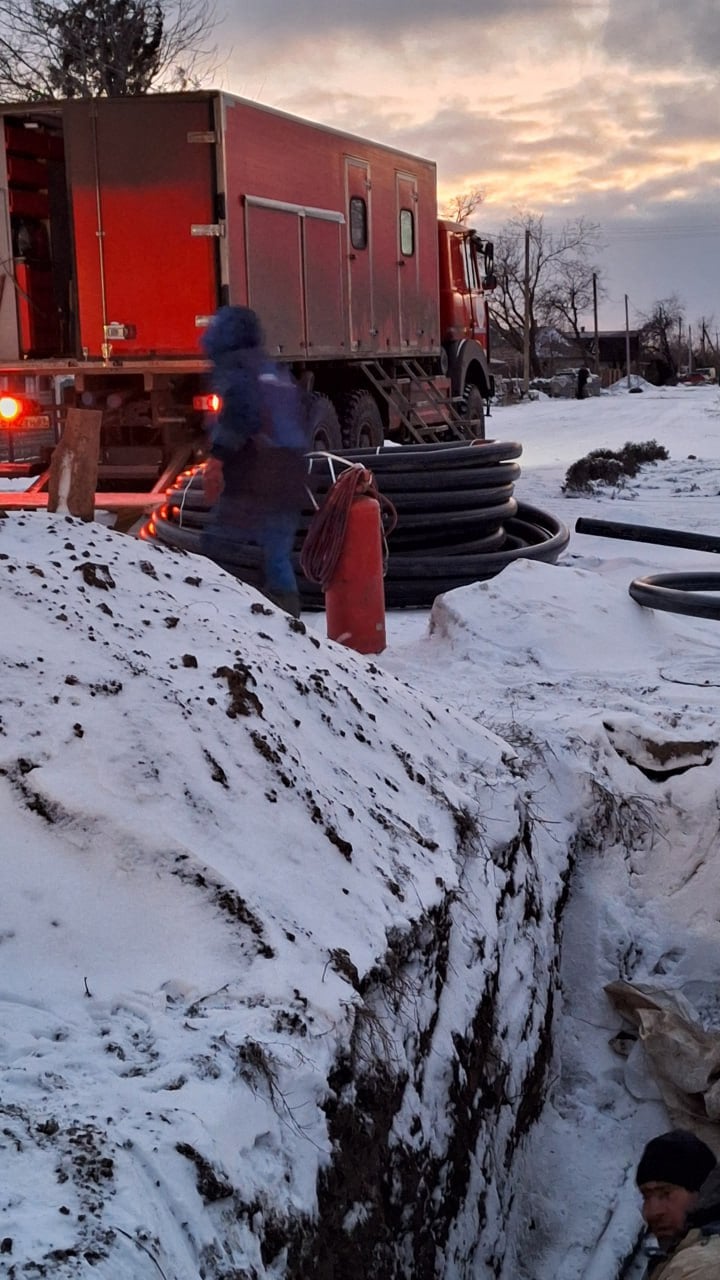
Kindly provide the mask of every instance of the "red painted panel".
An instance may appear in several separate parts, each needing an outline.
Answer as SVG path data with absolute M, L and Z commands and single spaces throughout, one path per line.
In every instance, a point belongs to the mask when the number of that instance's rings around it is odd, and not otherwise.
M 228 282 L 230 302 L 248 302 L 247 262 L 253 265 L 253 247 L 245 243 L 245 199 L 247 195 L 342 213 L 347 220 L 348 189 L 345 175 L 348 161 L 356 161 L 368 168 L 371 184 L 372 214 L 370 233 L 368 277 L 372 279 L 375 333 L 362 351 L 363 356 L 408 352 L 400 343 L 398 319 L 398 272 L 396 172 L 413 175 L 416 183 L 417 257 L 416 265 L 415 339 L 413 351 L 436 352 L 440 345 L 438 287 L 436 187 L 435 166 L 430 162 L 227 96 L 225 97 L 224 152 L 227 211 Z M 267 307 L 255 291 L 252 299 L 263 320 L 271 347 L 274 340 L 273 323 L 278 311 L 274 300 L 282 291 L 281 279 L 268 287 Z M 341 357 L 350 354 L 349 334 L 339 335 L 334 353 Z M 305 349 L 300 346 L 284 355 L 305 358 Z M 323 285 L 319 281 L 312 307 Z
M 191 225 L 213 225 L 217 220 L 214 193 L 214 149 L 211 143 L 188 141 L 188 135 L 206 133 L 212 128 L 210 97 L 159 97 L 68 103 L 65 109 L 68 174 L 73 208 L 81 346 L 94 356 L 102 354 L 104 321 L 131 326 L 135 336 L 112 343 L 115 355 L 196 354 L 199 334 L 195 317 L 211 315 L 217 306 L 217 240 L 191 236 Z
M 200 93 L 67 103 L 63 108 L 76 263 L 80 344 L 92 357 L 103 354 L 103 322 L 129 326 L 130 337 L 112 340 L 114 356 L 194 354 L 198 348 L 197 318 L 211 314 L 223 299 L 257 307 L 271 348 L 289 359 L 343 357 L 351 354 L 350 309 L 353 305 L 353 335 L 362 355 L 437 351 L 440 346 L 435 167 L 429 162 L 225 95 Z M 403 290 L 406 319 L 403 345 L 399 327 L 398 177 L 401 173 L 415 190 L 416 250 Z M 365 187 L 370 214 L 368 250 L 361 269 L 351 265 L 348 225 L 311 216 L 315 208 L 347 218 L 351 173 Z M 212 143 L 187 140 L 212 130 L 214 102 L 222 102 L 222 136 L 218 144 L 220 185 L 226 208 L 226 241 L 190 235 L 191 225 L 209 226 L 221 220 L 215 197 L 217 155 Z M 284 204 L 283 211 L 252 202 L 247 197 Z
M 249 260 L 248 292 L 244 300 L 259 313 L 270 351 L 275 356 L 304 350 L 305 323 L 303 301 L 301 247 L 299 219 L 296 213 L 259 206 L 246 205 L 246 231 Z
M 6 144 L 7 151 L 20 155 L 46 158 L 49 153 L 49 142 L 47 133 L 43 130 L 37 129 L 27 129 L 19 125 L 6 124 L 5 128 Z
M 47 219 L 49 215 L 49 199 L 47 191 L 33 191 L 20 188 L 10 188 L 9 193 L 9 213 L 22 217 Z
M 346 207 L 348 211 L 347 238 L 348 266 L 348 300 L 351 349 L 364 353 L 375 345 L 371 243 L 373 236 L 372 193 L 370 169 L 366 162 L 348 156 L 346 160 Z M 352 244 L 350 220 L 350 202 L 354 199 L 361 201 L 365 212 L 366 226 L 366 247 Z
M 57 311 L 54 294 L 52 275 L 49 267 L 33 266 L 19 260 L 15 264 L 15 278 L 18 286 L 16 294 L 18 316 L 20 348 L 24 354 L 39 357 L 53 355 L 59 340 Z
M 421 230 L 417 213 L 418 196 L 414 176 L 399 172 L 396 176 L 397 206 L 397 266 L 399 329 L 401 346 L 410 351 L 416 347 L 422 336 L 422 330 L 420 314 L 419 241 Z M 405 248 L 402 243 L 401 218 L 408 219 L 408 242 Z
M 38 189 L 48 189 L 48 169 L 46 164 L 33 158 L 18 156 L 8 153 L 7 160 L 7 173 L 9 183 L 23 185 Z
M 347 317 L 343 291 L 345 227 L 339 223 L 308 216 L 302 219 L 304 231 L 304 256 L 306 291 L 307 346 L 309 358 L 340 352 L 347 355 L 349 347 Z

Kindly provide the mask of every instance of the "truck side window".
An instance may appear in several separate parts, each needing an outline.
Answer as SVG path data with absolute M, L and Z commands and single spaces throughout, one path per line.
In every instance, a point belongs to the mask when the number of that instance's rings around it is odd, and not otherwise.
M 400 250 L 403 256 L 412 256 L 415 250 L 414 235 L 414 216 L 412 210 L 404 208 L 400 210 L 399 220 L 400 242 Z
M 351 196 L 349 204 L 349 217 L 351 246 L 355 249 L 363 250 L 367 248 L 368 241 L 367 228 L 367 208 L 365 200 L 358 196 Z
M 465 282 L 469 290 L 475 290 L 480 288 L 480 279 L 478 271 L 476 254 L 474 245 L 469 237 L 465 236 L 463 240 L 463 251 Z

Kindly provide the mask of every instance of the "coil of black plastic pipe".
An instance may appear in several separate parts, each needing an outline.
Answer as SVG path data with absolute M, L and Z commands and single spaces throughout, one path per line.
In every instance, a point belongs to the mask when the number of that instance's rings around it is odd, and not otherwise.
M 720 573 L 705 571 L 684 571 L 649 575 L 632 580 L 628 588 L 630 597 L 645 608 L 712 619 L 720 619 L 720 598 L 702 593 L 720 591 Z M 646 526 L 588 518 L 578 518 L 575 528 L 578 533 L 607 537 L 716 553 L 720 552 L 720 537 L 653 526 Z
M 398 513 L 398 523 L 390 537 L 385 589 L 387 607 L 429 607 L 438 594 L 493 577 L 516 560 L 524 557 L 554 563 L 570 540 L 566 526 L 551 515 L 517 501 L 512 490 L 520 472 L 521 444 L 493 440 L 464 445 L 456 441 L 347 451 L 335 459 L 325 454 L 308 454 L 308 505 L 301 515 L 295 547 L 295 567 L 299 572 L 299 553 L 314 511 L 345 465 L 360 462 L 373 471 L 378 490 L 392 501 Z M 165 502 L 146 524 L 141 534 L 181 550 L 200 552 L 203 529 L 210 514 L 202 491 L 202 466 L 182 475 L 168 491 Z M 244 581 L 258 587 L 262 575 L 259 549 L 250 543 L 230 545 L 224 563 Z M 321 590 L 298 574 L 303 607 L 322 608 L 324 602 Z
M 630 583 L 629 594 L 638 603 L 651 609 L 718 620 L 720 616 L 720 595 L 716 596 L 703 593 L 710 592 L 720 592 L 720 573 L 708 572 L 659 573 L 635 579 Z

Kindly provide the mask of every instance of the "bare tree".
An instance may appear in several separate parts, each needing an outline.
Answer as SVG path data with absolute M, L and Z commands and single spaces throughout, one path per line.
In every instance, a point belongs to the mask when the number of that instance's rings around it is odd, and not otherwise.
M 527 236 L 529 251 L 527 290 L 531 373 L 536 376 L 542 372 L 538 341 L 541 330 L 552 325 L 580 341 L 582 333 L 582 316 L 592 308 L 594 275 L 599 297 L 604 294 L 600 269 L 596 261 L 603 247 L 599 225 L 582 218 L 569 221 L 555 234 L 547 230 L 542 216 L 523 212 L 509 220 L 495 239 L 495 270 L 498 282 L 490 303 L 493 322 L 498 332 L 511 347 L 520 353 L 524 348 L 526 297 L 525 245 Z
M 685 314 L 685 307 L 677 295 L 673 294 L 667 298 L 658 300 L 653 304 L 649 313 L 639 316 L 642 322 L 640 336 L 645 353 L 656 362 L 656 376 L 663 382 L 676 376 L 679 366 L 682 342 L 681 337 Z
M 4 101 L 30 101 L 63 97 L 96 96 L 124 96 L 167 87 L 184 88 L 197 85 L 204 70 L 211 71 L 216 49 L 207 44 L 216 24 L 211 0 L 0 0 L 0 99 Z
M 479 187 L 474 187 L 465 192 L 459 193 L 449 198 L 441 208 L 441 216 L 458 223 L 465 224 L 475 212 L 484 200 L 484 193 Z

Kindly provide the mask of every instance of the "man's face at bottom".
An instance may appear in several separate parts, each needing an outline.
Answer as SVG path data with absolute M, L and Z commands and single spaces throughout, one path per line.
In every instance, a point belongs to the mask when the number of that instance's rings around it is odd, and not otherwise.
M 649 1229 L 656 1237 L 661 1246 L 665 1246 L 683 1233 L 687 1215 L 693 1208 L 697 1199 L 697 1193 L 667 1182 L 652 1181 L 643 1184 L 640 1188 L 642 1199 L 642 1215 Z

